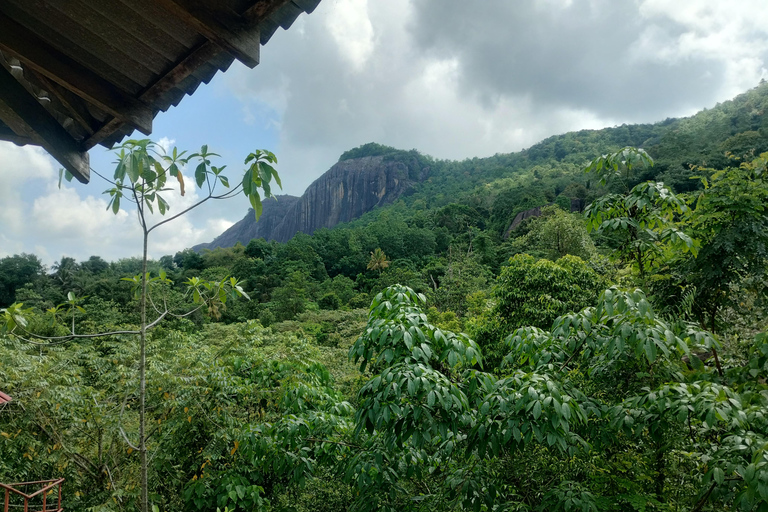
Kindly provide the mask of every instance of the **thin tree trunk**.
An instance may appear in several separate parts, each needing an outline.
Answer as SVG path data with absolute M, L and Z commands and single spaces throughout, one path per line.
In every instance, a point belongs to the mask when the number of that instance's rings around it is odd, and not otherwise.
M 707 501 L 709 497 L 715 488 L 717 483 L 713 481 L 710 487 L 707 491 L 697 503 L 691 511 L 692 512 L 700 512 L 703 508 Z
M 720 377 L 724 377 L 724 373 L 718 356 L 717 350 L 713 347 L 712 346 L 712 351 L 716 365 L 717 370 Z
M 665 473 L 664 475 L 665 467 L 664 452 L 661 444 L 657 444 L 656 449 L 656 480 L 655 491 L 657 500 L 663 503 L 664 501 Z
M 140 438 L 139 440 L 141 484 L 140 507 L 141 512 L 148 512 L 148 503 L 147 452 L 145 431 L 146 395 L 146 310 L 147 284 L 146 276 L 147 270 L 147 257 L 148 235 L 143 217 L 142 216 L 143 232 L 144 232 L 143 241 L 142 276 L 142 290 L 140 302 L 141 317 L 140 340 L 140 359 L 139 363 L 140 383 Z
M 720 377 L 724 377 L 724 375 L 717 351 L 713 346 L 712 351 L 716 365 L 717 370 Z M 717 305 L 712 309 L 711 316 L 711 331 L 714 335 L 715 331 L 716 323 Z

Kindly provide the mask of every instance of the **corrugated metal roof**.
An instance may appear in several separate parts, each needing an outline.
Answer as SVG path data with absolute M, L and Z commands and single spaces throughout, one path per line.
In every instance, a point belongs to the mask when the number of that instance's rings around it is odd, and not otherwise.
M 266 44 L 278 28 L 288 29 L 300 14 L 312 12 L 321 0 L 69 0 L 3 0 L 0 4 L 0 76 L 0 113 L 0 140 L 9 140 L 21 145 L 30 143 L 41 145 L 70 170 L 87 166 L 87 150 L 99 143 L 109 148 L 137 128 L 144 133 L 151 132 L 151 120 L 157 113 L 178 105 L 185 95 L 193 93 L 201 83 L 208 83 L 218 71 L 226 71 L 235 58 L 252 67 L 258 63 L 259 46 Z M 25 93 L 33 98 L 44 110 L 28 102 Z M 11 74 L 24 90 L 7 80 Z M 79 151 L 86 161 L 78 160 Z

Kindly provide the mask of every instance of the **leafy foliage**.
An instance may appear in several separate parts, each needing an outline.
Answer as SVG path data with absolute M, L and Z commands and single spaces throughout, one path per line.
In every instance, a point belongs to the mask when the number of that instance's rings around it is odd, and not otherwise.
M 643 279 L 662 254 L 664 245 L 669 245 L 671 250 L 685 252 L 690 251 L 695 255 L 700 244 L 681 230 L 674 223 L 675 215 L 680 215 L 687 211 L 687 205 L 661 182 L 645 182 L 628 189 L 635 167 L 653 165 L 653 161 L 645 151 L 627 147 L 615 153 L 604 155 L 592 161 L 584 172 L 595 172 L 603 184 L 616 180 L 627 192 L 606 194 L 585 208 L 589 229 L 620 234 L 621 243 L 618 249 L 619 256 L 624 262 L 633 262 Z
M 767 375 L 764 213 L 765 156 L 753 157 L 764 145 L 767 88 L 763 87 L 689 119 L 566 134 L 548 139 L 520 153 L 453 163 L 377 145 L 361 146 L 341 159 L 374 155 L 401 162 L 415 184 L 410 194 L 347 225 L 298 236 L 285 245 L 261 240 L 199 254 L 188 250 L 153 261 L 134 258 L 108 263 L 95 256 L 80 262 L 64 257 L 49 270 L 30 254 L 0 259 L 0 292 L 7 294 L 0 313 L 0 383 L 15 401 L 0 407 L 0 480 L 35 480 L 55 474 L 66 476 L 66 509 L 125 510 L 140 498 L 141 380 L 135 370 L 141 327 L 164 318 L 146 333 L 146 435 L 149 497 L 158 510 L 522 510 L 766 510 Z M 165 152 L 146 141 L 128 141 L 120 153 L 110 207 L 167 211 L 166 188 L 175 181 L 185 193 L 190 181 L 211 199 L 246 192 L 257 215 L 262 197 L 272 194 L 274 154 L 260 150 L 246 158 L 245 180 L 230 181 L 207 147 L 195 154 Z M 544 215 L 509 231 L 515 213 L 551 203 L 574 211 L 587 202 L 591 239 L 578 215 L 545 206 Z M 86 332 L 68 343 L 31 346 L 6 334 L 24 332 L 61 341 Z M 625 268 L 615 268 L 594 254 L 614 251 Z M 147 284 L 149 318 L 142 322 L 141 289 Z M 746 161 L 736 169 L 726 150 Z M 234 295 L 250 296 L 251 302 L 232 302 Z
M 518 327 L 530 325 L 539 328 L 548 328 L 558 316 L 571 311 L 578 310 L 594 302 L 603 286 L 601 278 L 581 260 L 574 256 L 566 256 L 554 262 L 546 260 L 536 260 L 527 254 L 511 257 L 508 266 L 503 268 L 491 293 L 494 306 L 487 311 L 475 322 L 472 332 L 485 353 L 491 368 L 498 366 L 505 353 L 503 342 L 504 337 Z

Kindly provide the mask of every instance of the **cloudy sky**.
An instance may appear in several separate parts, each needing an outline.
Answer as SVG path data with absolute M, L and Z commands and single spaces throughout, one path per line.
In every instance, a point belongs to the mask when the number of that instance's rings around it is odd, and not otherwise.
M 739 94 L 768 76 L 768 4 L 761 0 L 363 0 L 323 0 L 312 15 L 302 15 L 289 31 L 278 31 L 262 51 L 261 64 L 251 71 L 238 63 L 170 111 L 155 118 L 153 139 L 196 150 L 204 142 L 220 153 L 232 176 L 241 170 L 243 157 L 256 148 L 269 148 L 277 154 L 285 192 L 298 195 L 333 164 L 344 150 L 372 141 L 454 160 L 517 151 L 553 134 L 689 115 Z M 50 264 L 64 255 L 85 259 L 94 254 L 112 260 L 140 254 L 140 231 L 131 211 L 113 215 L 102 192 L 108 186 L 95 177 L 87 187 L 74 183 L 56 188 L 58 165 L 40 149 L 0 142 L 0 256 L 31 251 Z M 204 207 L 156 232 L 150 244 L 151 256 L 158 257 L 213 238 L 247 213 L 247 200 L 240 198 Z M 92 166 L 101 173 L 112 174 L 112 156 L 102 149 L 91 151 Z M 173 212 L 194 200 L 189 192 L 186 197 L 168 196 Z

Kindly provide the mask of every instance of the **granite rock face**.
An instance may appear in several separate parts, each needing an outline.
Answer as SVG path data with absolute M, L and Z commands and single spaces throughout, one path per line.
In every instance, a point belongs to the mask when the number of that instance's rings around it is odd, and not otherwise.
M 262 218 L 256 223 L 252 210 L 241 220 L 210 243 L 197 245 L 192 249 L 199 250 L 205 248 L 230 247 L 239 241 L 245 245 L 253 238 L 263 238 L 280 242 L 286 242 L 299 232 L 310 234 L 321 228 L 330 228 L 340 223 L 353 220 L 376 207 L 391 203 L 417 183 L 425 179 L 429 172 L 429 167 L 421 167 L 415 159 L 389 159 L 384 156 L 373 156 L 340 161 L 309 186 L 300 199 L 293 196 L 279 196 L 277 202 L 265 200 Z
M 273 232 L 300 199 L 299 197 L 287 195 L 280 195 L 275 198 L 264 199 L 262 214 L 258 222 L 255 221 L 253 209 L 249 209 L 247 214 L 243 218 L 210 242 L 196 245 L 191 248 L 198 252 L 204 249 L 213 249 L 219 247 L 233 247 L 238 241 L 246 245 L 252 238 L 260 238 L 271 239 Z

